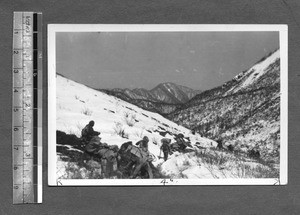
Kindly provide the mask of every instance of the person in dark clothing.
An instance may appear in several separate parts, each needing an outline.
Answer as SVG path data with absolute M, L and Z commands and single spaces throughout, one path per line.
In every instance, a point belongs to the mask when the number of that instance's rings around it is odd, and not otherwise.
M 221 139 L 218 139 L 216 142 L 218 143 L 217 148 L 221 150 L 222 149 L 224 149 L 223 144 Z
M 169 153 L 170 155 L 171 149 L 169 144 L 171 143 L 171 139 L 165 138 L 164 137 L 161 141 L 162 145 L 161 144 L 160 150 L 163 151 L 164 156 L 164 160 L 165 162 L 168 158 Z
M 93 127 L 95 123 L 93 120 L 88 123 L 90 124 L 88 124 L 82 129 L 81 136 L 82 134 L 81 138 L 83 141 L 83 142 L 87 143 L 93 138 L 91 137 L 97 136 L 101 133 L 97 131 L 94 131 Z
M 148 152 L 148 146 L 149 138 L 146 136 L 144 136 L 142 140 L 138 141 L 135 145 L 139 146 L 143 151 Z
M 184 138 L 184 135 L 180 133 L 180 134 L 177 135 L 175 139 L 178 145 L 179 145 L 179 149 L 180 151 L 184 151 L 186 149 L 187 145 L 187 144 L 183 138 Z
M 195 129 L 192 129 L 191 132 L 194 136 L 196 133 Z

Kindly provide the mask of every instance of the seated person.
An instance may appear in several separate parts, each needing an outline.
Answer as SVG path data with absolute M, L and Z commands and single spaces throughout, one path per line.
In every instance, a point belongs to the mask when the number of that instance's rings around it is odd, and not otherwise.
M 81 136 L 82 134 L 81 138 L 83 142 L 87 143 L 93 138 L 91 137 L 97 136 L 101 133 L 97 131 L 94 131 L 93 127 L 95 123 L 93 120 L 88 123 L 90 124 L 88 124 L 82 129 Z
M 139 146 L 143 151 L 148 152 L 148 146 L 149 138 L 146 136 L 144 136 L 142 140 L 138 141 L 135 145 Z

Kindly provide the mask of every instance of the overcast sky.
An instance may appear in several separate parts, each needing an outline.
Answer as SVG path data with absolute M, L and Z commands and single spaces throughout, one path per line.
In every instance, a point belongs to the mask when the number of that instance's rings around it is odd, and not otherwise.
M 71 79 L 95 88 L 141 88 L 151 89 L 160 83 L 167 82 L 171 82 L 192 88 L 204 90 L 212 88 L 232 79 L 234 76 L 250 67 L 267 53 L 274 50 L 279 47 L 279 32 L 167 32 L 137 33 L 133 32 L 129 33 L 119 32 L 112 33 L 108 32 L 94 33 L 73 33 L 57 33 L 56 42 L 56 64 L 57 72 Z

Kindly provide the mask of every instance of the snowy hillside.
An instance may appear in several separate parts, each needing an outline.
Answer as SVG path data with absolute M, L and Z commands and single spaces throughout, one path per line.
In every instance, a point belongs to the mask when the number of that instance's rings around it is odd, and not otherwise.
M 197 95 L 180 109 L 167 116 L 173 121 L 191 129 L 194 129 L 202 135 L 209 138 L 220 141 L 225 145 L 232 145 L 237 151 L 244 152 L 255 149 L 260 151 L 261 158 L 269 162 L 279 163 L 280 135 L 280 50 L 278 50 L 263 58 L 251 68 L 241 73 L 229 81 L 220 86 Z
M 102 139 L 101 141 L 111 145 L 120 145 L 130 140 L 134 143 L 140 140 L 145 136 L 149 136 L 149 150 L 157 159 L 152 163 L 156 166 L 164 160 L 157 158 L 160 154 L 161 139 L 165 137 L 174 140 L 175 135 L 180 133 L 189 138 L 193 145 L 198 141 L 202 147 L 211 147 L 216 146 L 216 142 L 205 138 L 200 137 L 200 135 L 192 135 L 190 130 L 176 124 L 158 114 L 144 110 L 136 106 L 121 100 L 118 98 L 111 96 L 70 80 L 57 74 L 57 110 L 56 129 L 67 134 L 74 134 L 80 138 L 82 128 L 91 120 L 95 121 L 94 130 L 101 132 L 100 136 Z M 121 136 L 120 131 L 124 131 Z
M 190 138 L 192 142 L 201 142 L 205 146 L 213 146 L 215 142 L 202 137 L 201 139 L 200 135 L 192 135 L 189 129 L 183 127 L 165 118 L 158 114 L 144 110 L 136 106 L 109 95 L 92 89 L 88 87 L 72 81 L 57 74 L 57 130 L 63 131 L 67 133 L 71 133 L 80 136 L 82 128 L 91 120 L 95 121 L 94 129 L 101 132 L 102 140 L 107 143 L 119 145 L 129 140 L 134 142 L 139 140 L 145 135 L 149 136 L 152 141 L 159 143 L 160 138 L 166 137 L 174 140 L 175 134 L 182 133 Z M 125 138 L 115 134 L 119 124 L 124 130 L 127 137 Z M 152 153 L 156 153 L 158 147 L 154 144 L 150 144 L 149 148 Z M 159 133 L 167 132 L 167 134 L 163 136 Z
M 262 84 L 266 84 L 270 85 L 271 83 L 265 83 L 267 82 L 260 83 L 258 82 L 261 82 L 261 77 L 262 79 L 264 75 L 269 75 L 266 73 L 270 73 L 270 70 L 274 68 L 272 65 L 276 66 L 276 62 L 280 59 L 280 51 L 278 48 L 278 50 L 271 54 L 270 56 L 266 57 L 266 59 L 262 60 L 255 65 L 244 73 L 240 74 L 235 77 L 235 80 L 240 80 L 240 83 L 236 85 L 227 92 L 226 94 L 235 93 L 241 90 L 242 90 L 253 87 L 253 85 L 258 84 L 260 85 L 258 86 L 265 86 Z M 275 83 L 279 83 L 279 75 L 274 79 L 272 79 L 273 84 Z
M 95 170 L 101 168 L 99 163 L 93 160 L 83 161 L 84 151 L 75 147 L 75 142 L 81 134 L 81 129 L 91 120 L 95 121 L 94 129 L 101 132 L 100 136 L 103 142 L 109 145 L 120 145 L 128 141 L 135 143 L 143 138 L 143 136 L 148 136 L 149 140 L 149 151 L 155 158 L 152 163 L 160 172 L 160 177 L 183 178 L 257 178 L 276 177 L 278 173 L 271 168 L 260 164 L 255 160 L 237 155 L 230 152 L 216 149 L 217 142 L 200 136 L 199 134 L 193 135 L 190 130 L 175 123 L 165 118 L 158 114 L 144 110 L 132 104 L 126 102 L 118 98 L 106 94 L 70 80 L 57 74 L 56 81 L 56 86 L 57 90 L 56 97 L 57 104 L 56 111 L 56 129 L 69 135 L 73 138 L 74 142 L 71 141 L 69 145 L 57 144 L 57 178 L 99 178 Z M 184 134 L 186 140 L 190 139 L 191 145 L 183 152 L 174 152 L 165 163 L 161 156 L 160 147 L 161 145 L 160 140 L 165 137 L 169 138 L 174 142 L 175 135 L 180 133 Z

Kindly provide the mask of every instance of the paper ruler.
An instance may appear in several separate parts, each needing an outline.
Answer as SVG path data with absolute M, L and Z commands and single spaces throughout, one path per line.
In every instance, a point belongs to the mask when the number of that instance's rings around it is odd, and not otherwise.
M 42 203 L 42 14 L 33 12 L 15 12 L 13 26 L 13 65 L 12 74 L 13 78 L 12 127 L 12 153 L 13 157 L 12 161 L 13 173 L 13 204 L 34 203 Z

